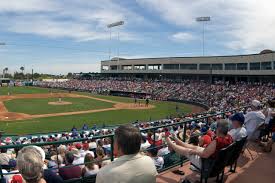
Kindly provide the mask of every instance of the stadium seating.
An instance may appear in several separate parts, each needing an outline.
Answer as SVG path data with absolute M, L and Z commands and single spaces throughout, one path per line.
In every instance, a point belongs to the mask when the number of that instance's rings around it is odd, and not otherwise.
M 201 183 L 203 182 L 207 183 L 208 179 L 208 178 L 215 177 L 217 182 L 223 182 L 224 170 L 225 168 L 233 157 L 234 152 L 236 148 L 236 143 L 233 143 L 227 147 L 220 150 L 220 151 L 215 159 L 209 158 L 206 159 L 204 158 L 201 159 L 201 168 L 197 167 L 194 165 L 199 171 L 200 175 L 200 181 Z
M 236 171 L 237 163 L 238 159 L 244 148 L 247 141 L 247 137 L 245 137 L 240 140 L 235 142 L 235 148 L 234 152 L 228 162 L 227 165 L 230 166 L 230 171 L 234 173 Z

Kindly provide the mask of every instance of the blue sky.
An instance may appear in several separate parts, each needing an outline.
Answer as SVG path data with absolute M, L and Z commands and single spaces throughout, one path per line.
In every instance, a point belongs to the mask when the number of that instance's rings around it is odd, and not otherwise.
M 33 68 L 38 72 L 58 74 L 70 72 L 99 72 L 100 60 L 105 60 L 109 58 L 108 50 L 111 46 L 111 57 L 118 56 L 118 46 L 120 51 L 120 57 L 128 58 L 174 56 L 202 56 L 202 25 L 196 22 L 195 18 L 199 16 L 211 16 L 211 21 L 205 25 L 205 55 L 229 55 L 236 54 L 257 53 L 264 49 L 275 49 L 275 0 L 197 0 L 193 1 L 187 0 L 10 0 L 6 1 L 0 0 L 0 42 L 6 42 L 5 46 L 0 46 L 0 69 L 8 67 L 11 73 L 15 72 L 20 66 L 24 66 L 28 72 Z M 124 20 L 126 25 L 112 30 L 112 41 L 109 40 L 109 31 L 105 25 L 120 20 Z M 120 31 L 120 43 L 116 40 Z

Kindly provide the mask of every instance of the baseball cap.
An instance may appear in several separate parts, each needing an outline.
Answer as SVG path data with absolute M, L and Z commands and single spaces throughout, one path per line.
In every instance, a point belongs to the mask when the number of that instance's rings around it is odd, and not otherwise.
M 204 134 L 206 134 L 208 130 L 208 128 L 206 127 L 202 127 L 201 129 L 201 133 Z
M 238 121 L 242 124 L 244 124 L 245 118 L 243 114 L 244 113 L 237 113 L 235 114 L 230 117 L 231 122 L 232 121 Z
M 13 168 L 16 167 L 16 160 L 12 159 L 10 159 L 9 162 L 9 166 Z
M 252 103 L 253 106 L 255 107 L 259 107 L 261 104 L 261 102 L 257 100 L 253 100 Z
M 83 146 L 79 143 L 75 144 L 75 146 L 77 149 L 81 149 L 82 147 Z

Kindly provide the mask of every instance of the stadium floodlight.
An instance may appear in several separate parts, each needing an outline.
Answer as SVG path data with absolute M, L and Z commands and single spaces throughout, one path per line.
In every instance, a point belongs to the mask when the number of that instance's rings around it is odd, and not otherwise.
M 196 20 L 198 22 L 202 22 L 203 26 L 203 30 L 202 33 L 203 31 L 202 38 L 202 47 L 203 57 L 205 53 L 205 23 L 211 21 L 211 18 L 208 16 L 204 17 L 197 17 Z
M 115 22 L 107 25 L 107 29 L 108 27 L 110 30 L 110 38 L 109 53 L 109 60 L 111 60 L 111 44 L 112 34 L 111 30 L 113 27 L 116 27 L 124 25 L 124 21 L 117 21 L 119 22 Z M 117 70 L 119 70 L 119 44 L 118 46 L 118 51 L 117 66 Z M 118 43 L 120 40 L 119 29 L 118 32 Z
M 198 17 L 197 16 L 196 21 L 201 22 L 206 21 L 210 21 L 212 19 L 209 17 Z
M 108 28 L 110 28 L 123 25 L 124 23 L 124 21 L 117 21 L 119 22 L 115 22 L 107 25 Z

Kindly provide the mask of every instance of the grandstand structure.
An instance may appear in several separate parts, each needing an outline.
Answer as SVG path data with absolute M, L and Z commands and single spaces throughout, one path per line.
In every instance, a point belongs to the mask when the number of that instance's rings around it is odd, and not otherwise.
M 274 82 L 275 78 L 275 52 L 270 50 L 264 50 L 258 54 L 243 55 L 225 56 L 216 56 L 194 57 L 174 57 L 152 58 L 125 59 L 121 58 L 115 58 L 108 60 L 101 61 L 101 75 L 108 77 L 133 77 L 147 79 L 179 79 L 177 80 L 186 79 L 208 80 L 213 81 L 227 81 L 266 82 Z

